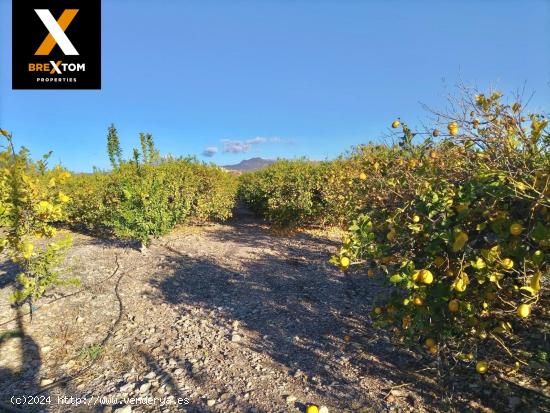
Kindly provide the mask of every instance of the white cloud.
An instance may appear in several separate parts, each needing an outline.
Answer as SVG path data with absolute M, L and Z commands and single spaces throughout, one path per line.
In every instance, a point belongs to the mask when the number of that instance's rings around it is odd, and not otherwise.
M 245 140 L 222 139 L 219 141 L 223 144 L 223 149 L 222 149 L 224 153 L 241 153 L 248 152 L 252 147 L 254 145 L 262 144 L 267 142 L 274 143 L 283 143 L 287 144 L 292 143 L 292 141 L 278 137 L 269 137 L 257 136 L 257 137 Z
M 246 152 L 250 150 L 251 144 L 249 144 L 243 141 L 226 139 L 223 139 L 220 141 L 223 145 L 223 152 L 226 153 L 239 153 Z
M 215 146 L 208 146 L 207 148 L 206 146 L 202 154 L 202 155 L 206 157 L 212 157 L 218 152 L 218 148 Z
M 292 144 L 295 142 L 293 140 L 289 139 L 287 139 L 275 136 L 275 137 L 268 138 L 271 143 Z
M 259 136 L 248 140 L 244 143 L 252 145 L 256 144 L 265 143 L 267 140 L 267 138 Z

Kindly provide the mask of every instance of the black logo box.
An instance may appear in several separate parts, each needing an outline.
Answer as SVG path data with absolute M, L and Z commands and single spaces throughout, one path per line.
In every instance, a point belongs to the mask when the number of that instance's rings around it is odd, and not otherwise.
M 101 89 L 101 0 L 12 0 L 12 89 Z M 80 55 L 73 56 L 64 54 L 60 47 L 56 44 L 49 55 L 34 55 L 49 32 L 44 24 L 34 9 L 48 9 L 57 21 L 65 9 L 78 9 L 78 12 L 65 31 L 65 33 Z M 43 72 L 29 72 L 29 63 L 50 63 L 50 61 L 68 63 L 85 64 L 85 71 L 66 72 L 62 74 Z M 72 82 L 66 81 L 44 81 L 38 82 L 36 78 L 60 79 L 64 78 L 77 80 Z

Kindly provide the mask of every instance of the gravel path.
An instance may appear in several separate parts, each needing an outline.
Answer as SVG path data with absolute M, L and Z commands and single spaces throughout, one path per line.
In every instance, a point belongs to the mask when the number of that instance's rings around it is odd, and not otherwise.
M 384 334 L 372 327 L 368 309 L 377 292 L 364 277 L 345 275 L 326 262 L 339 243 L 336 239 L 309 232 L 279 237 L 249 218 L 237 222 L 182 229 L 158 240 L 143 254 L 124 243 L 105 241 L 77 234 L 69 259 L 73 272 L 82 279 L 82 288 L 62 288 L 40 302 L 31 325 L 26 316 L 10 307 L 7 301 L 13 269 L 7 262 L 0 263 L 0 332 L 20 327 L 25 335 L 0 341 L 0 400 L 9 401 L 11 396 L 39 394 L 52 400 L 40 406 L 19 406 L 24 411 L 73 412 L 302 412 L 308 403 L 327 406 L 330 412 L 446 411 L 450 408 L 492 411 L 468 400 L 452 399 L 438 382 L 436 366 L 421 360 L 421 355 L 395 348 Z M 67 397 L 65 406 L 58 397 Z

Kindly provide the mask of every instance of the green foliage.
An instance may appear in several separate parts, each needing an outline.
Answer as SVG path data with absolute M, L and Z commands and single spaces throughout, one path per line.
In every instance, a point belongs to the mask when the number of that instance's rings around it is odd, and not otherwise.
M 69 211 L 69 224 L 97 232 L 107 232 L 117 237 L 139 240 L 144 245 L 148 245 L 152 238 L 168 233 L 174 226 L 190 220 L 203 221 L 211 219 L 224 219 L 229 217 L 233 208 L 236 189 L 236 178 L 216 166 L 202 164 L 193 158 L 171 159 L 161 159 L 150 134 L 140 134 L 141 153 L 135 148 L 133 160 L 121 161 L 116 169 L 109 173 L 97 171 L 92 174 L 83 174 L 77 175 L 67 182 L 66 190 L 74 200 Z
M 120 146 L 120 142 L 117 130 L 114 124 L 111 124 L 108 129 L 107 144 L 107 148 L 108 154 L 112 167 L 115 168 L 121 163 L 122 157 L 122 150 Z
M 383 158 L 392 150 L 386 146 L 369 144 L 357 147 L 348 155 L 332 161 L 314 162 L 303 159 L 294 161 L 280 160 L 261 170 L 251 173 L 244 174 L 240 177 L 239 196 L 253 211 L 279 227 L 300 227 L 316 225 L 333 225 L 344 226 L 360 211 L 364 210 L 366 199 L 366 188 L 363 181 L 374 167 L 375 171 L 378 165 L 366 163 L 365 159 Z
M 240 177 L 239 195 L 255 212 L 279 226 L 288 227 L 314 223 L 319 214 L 320 202 L 320 180 L 322 168 L 320 164 L 316 164 L 305 160 L 290 161 L 286 160 L 279 160 L 273 164 L 256 172 L 245 174 Z
M 35 163 L 30 160 L 26 149 L 15 152 L 11 134 L 1 129 L 0 131 L 7 143 L 6 149 L 0 153 L 0 169 L 2 173 L 0 180 L 0 251 L 6 250 L 12 261 L 19 265 L 20 272 L 17 278 L 19 287 L 12 296 L 12 300 L 18 304 L 26 302 L 32 307 L 32 303 L 40 298 L 50 286 L 72 283 L 77 283 L 77 279 L 64 279 L 62 268 L 66 252 L 73 242 L 69 236 L 59 238 L 54 223 L 64 220 L 66 207 L 70 200 L 60 187 L 70 174 L 59 167 L 49 170 L 47 166 L 48 154 L 40 161 Z
M 104 349 L 102 345 L 97 343 L 96 344 L 92 344 L 86 347 L 81 349 L 79 353 L 79 357 L 83 359 L 86 359 L 90 361 L 95 361 L 102 353 L 103 355 Z
M 350 269 L 366 272 L 388 288 L 379 303 L 383 311 L 375 315 L 377 324 L 393 329 L 399 337 L 412 343 L 429 338 L 437 343 L 427 347 L 433 354 L 444 348 L 467 360 L 474 354 L 481 358 L 496 346 L 515 358 L 521 344 L 514 331 L 533 327 L 548 301 L 548 288 L 550 233 L 550 141 L 545 119 L 539 115 L 522 116 L 519 104 L 507 105 L 502 103 L 499 93 L 486 97 L 482 95 L 462 101 L 466 116 L 446 115 L 452 121 L 449 125 L 449 136 L 435 145 L 429 137 L 422 145 L 411 145 L 411 130 L 403 125 L 402 144 L 385 157 L 365 160 L 366 164 L 376 162 L 379 167 L 365 179 L 364 184 L 368 189 L 368 207 L 353 221 L 339 254 L 330 260 L 336 264 L 351 261 Z

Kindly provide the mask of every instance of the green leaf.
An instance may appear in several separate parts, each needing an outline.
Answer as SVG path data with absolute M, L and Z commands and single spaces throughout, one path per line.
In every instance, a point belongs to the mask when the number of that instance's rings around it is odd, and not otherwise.
M 531 235 L 534 240 L 539 241 L 545 240 L 550 238 L 550 230 L 544 226 L 541 222 L 537 222 L 537 223 L 534 228 Z
M 537 294 L 535 290 L 532 288 L 528 286 L 524 286 L 520 288 L 520 290 L 524 290 L 530 292 L 532 296 Z
M 399 274 L 393 274 L 389 279 L 389 281 L 396 284 L 402 280 L 402 276 Z

